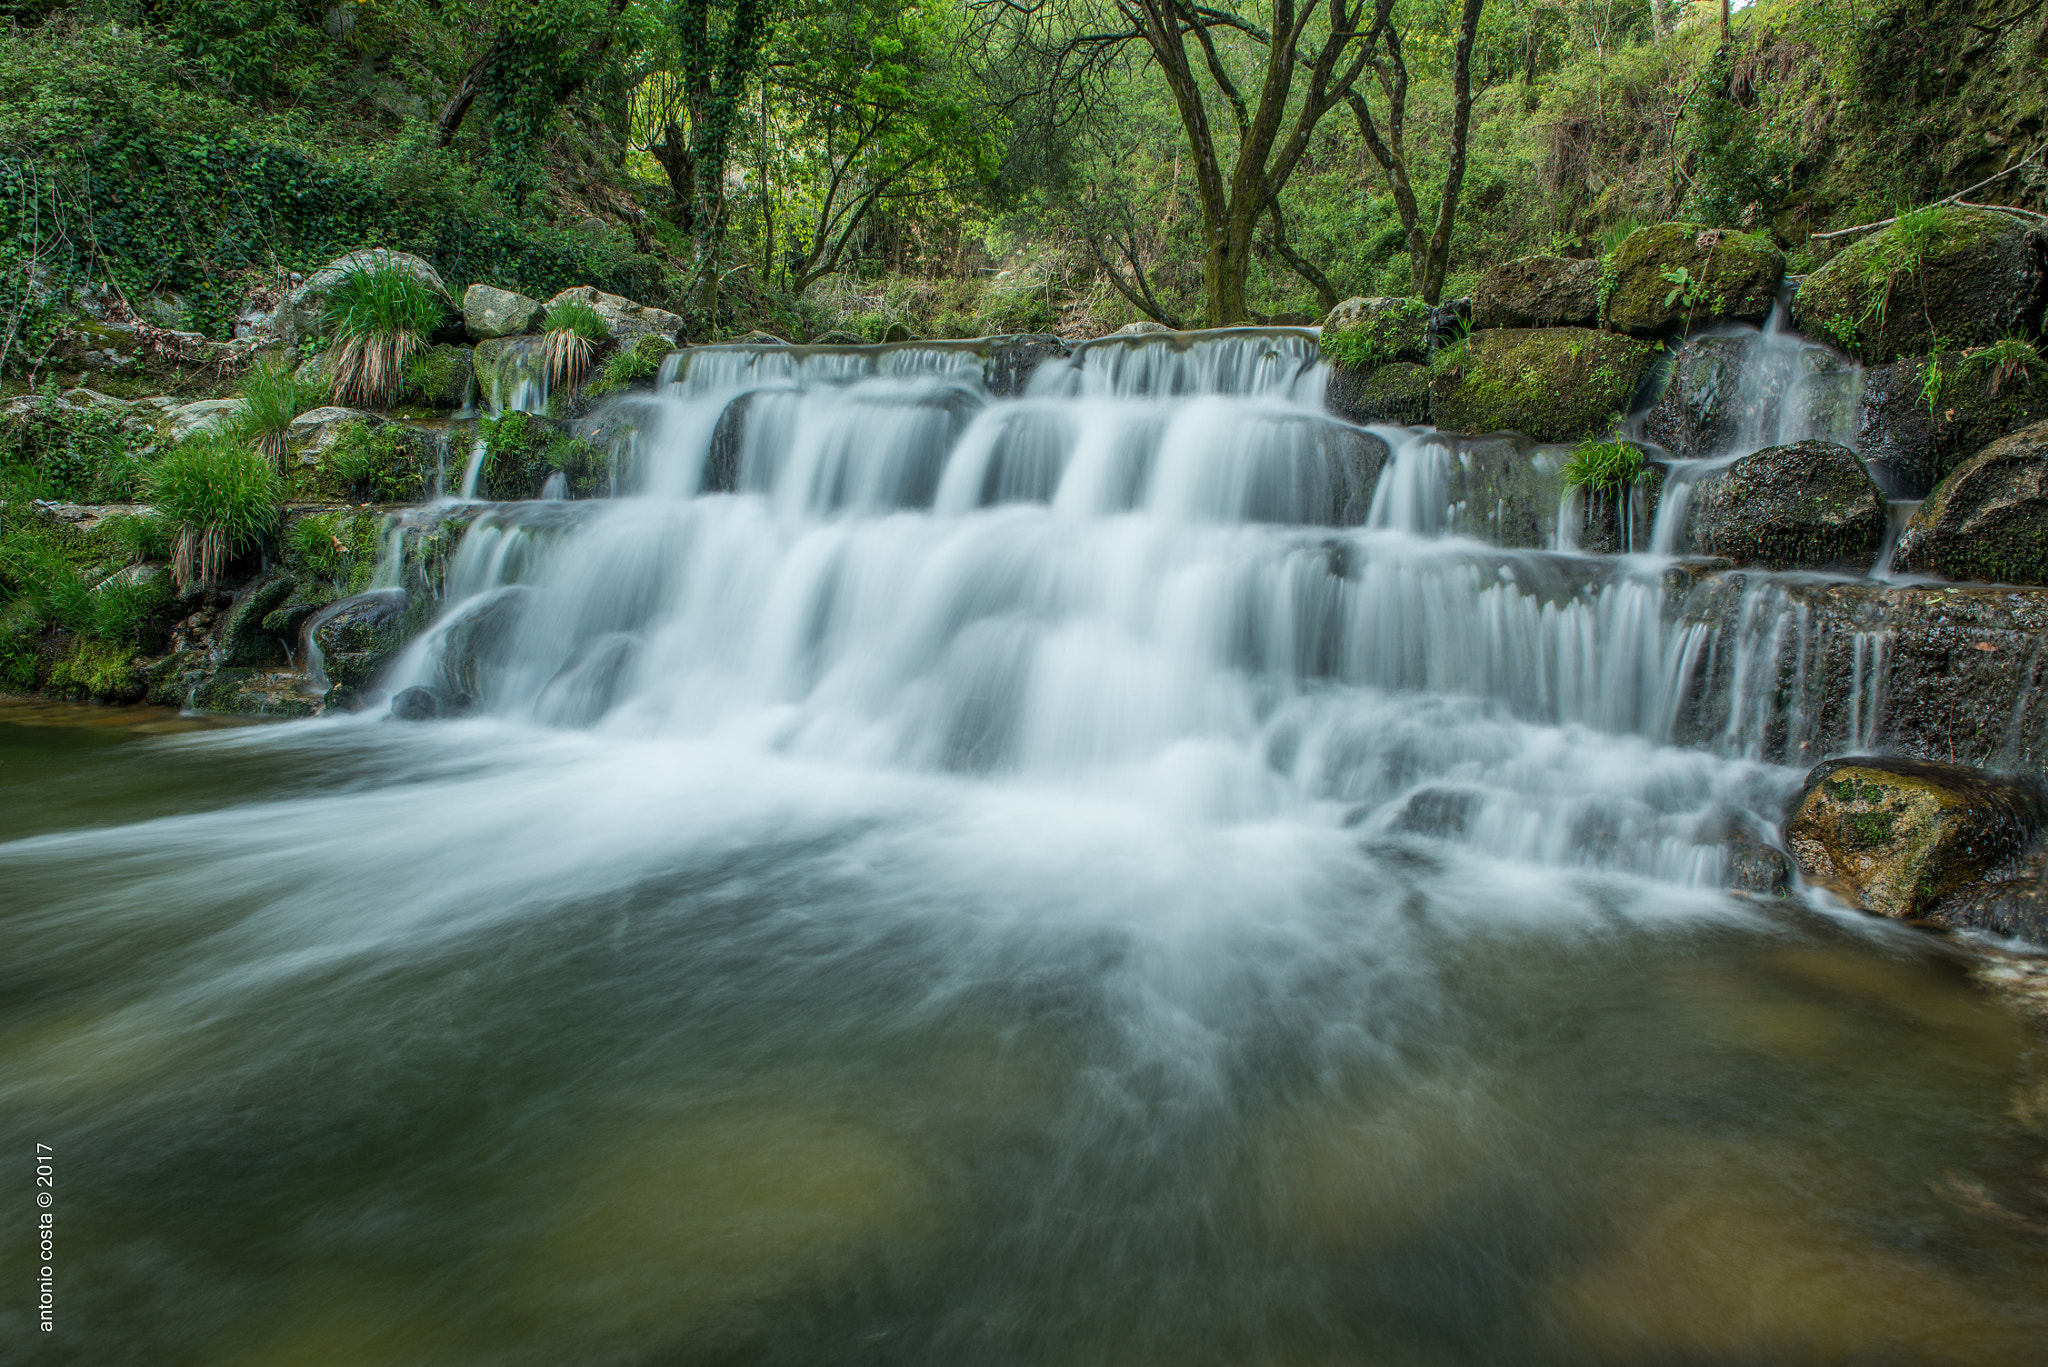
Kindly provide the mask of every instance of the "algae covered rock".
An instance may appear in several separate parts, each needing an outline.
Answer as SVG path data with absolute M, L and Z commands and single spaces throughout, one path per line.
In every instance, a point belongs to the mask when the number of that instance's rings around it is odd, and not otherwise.
M 408 596 L 403 589 L 375 589 L 340 601 L 316 616 L 308 629 L 313 645 L 318 648 L 320 668 L 329 684 L 359 690 L 367 687 L 405 642 Z
M 545 313 L 545 305 L 519 293 L 483 284 L 471 284 L 464 293 L 462 307 L 465 330 L 472 339 L 478 342 L 537 331 Z
M 1599 262 L 1538 255 L 1511 260 L 1491 268 L 1482 275 L 1472 297 L 1472 325 L 1476 328 L 1510 328 L 1560 326 L 1593 326 L 1598 319 Z
M 1769 315 L 1784 273 L 1784 255 L 1764 237 L 1674 221 L 1640 229 L 1628 236 L 1601 267 L 1602 315 L 1607 327 L 1641 337 L 1665 336 L 1721 319 L 1760 321 Z
M 1869 757 L 1827 761 L 1811 771 L 1785 831 L 1786 843 L 1804 874 L 1864 910 L 1892 917 L 1917 916 L 1944 898 L 2019 860 L 2048 813 L 2039 784 L 2002 778 L 1965 766 L 1907 759 Z
M 1988 368 L 1952 353 L 1941 357 L 1918 357 L 1866 368 L 1859 416 L 1858 449 L 1870 471 L 1891 498 L 1924 498 L 1943 477 L 1995 440 L 2048 419 L 2048 384 L 2007 383 L 1994 390 Z M 1930 386 L 1930 369 L 1938 372 Z
M 1889 526 L 1886 499 L 1850 449 L 1828 442 L 1806 441 L 1762 450 L 1696 477 L 1688 487 L 1683 534 L 1694 553 L 1725 557 L 1737 564 L 1778 570 L 1843 566 L 1867 568 L 1873 561 Z
M 2048 423 L 2040 423 L 1994 442 L 1950 473 L 1916 511 L 1902 536 L 1894 562 L 1903 569 L 1961 580 L 2034 585 L 2048 584 Z
M 1365 368 L 1392 362 L 1419 362 L 1428 356 L 1432 308 L 1418 298 L 1356 297 L 1336 305 L 1322 323 L 1320 346 L 1325 357 L 1338 366 Z
M 401 390 L 405 397 L 438 409 L 459 409 L 470 401 L 475 392 L 473 348 L 445 344 L 427 347 L 415 353 L 405 366 Z
M 1543 441 L 1573 441 L 1605 434 L 1633 405 L 1660 351 L 1655 344 L 1601 331 L 1579 328 L 1482 330 L 1438 354 L 1431 380 L 1432 407 L 1438 427 L 1457 432 L 1519 431 Z
M 1392 362 L 1368 368 L 1332 367 L 1325 388 L 1325 405 L 1330 411 L 1353 422 L 1411 426 L 1428 424 L 1431 412 L 1429 369 L 1424 365 L 1411 362 Z
M 1943 348 L 1969 347 L 2038 331 L 2048 293 L 2048 234 L 2017 219 L 1987 210 L 1943 206 L 1918 211 L 1850 246 L 1803 280 L 1794 303 L 1794 323 L 1808 335 L 1827 340 L 1866 362 L 1932 354 Z

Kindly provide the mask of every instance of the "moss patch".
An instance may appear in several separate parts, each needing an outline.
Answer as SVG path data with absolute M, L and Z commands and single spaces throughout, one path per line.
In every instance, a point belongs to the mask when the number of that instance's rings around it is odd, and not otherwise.
M 1517 429 L 1542 441 L 1573 441 L 1605 435 L 1629 410 L 1661 349 L 1654 344 L 1588 328 L 1494 329 L 1473 334 L 1460 345 L 1442 352 L 1431 380 L 1432 407 L 1438 426 L 1461 433 Z
M 1418 298 L 1376 298 L 1350 300 L 1334 309 L 1322 330 L 1319 343 L 1323 356 L 1333 364 L 1359 370 L 1392 362 L 1419 362 L 1427 356 L 1430 307 Z
M 1723 318 L 1758 320 L 1769 314 L 1786 266 L 1783 255 L 1766 237 L 1675 221 L 1641 229 L 1627 236 L 1603 265 L 1600 289 L 1603 321 L 1612 329 L 1643 337 L 1665 336 Z

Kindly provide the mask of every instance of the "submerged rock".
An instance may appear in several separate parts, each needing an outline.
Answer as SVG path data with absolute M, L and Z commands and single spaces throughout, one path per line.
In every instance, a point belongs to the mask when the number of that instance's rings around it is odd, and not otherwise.
M 1409 362 L 1393 362 L 1368 368 L 1332 366 L 1325 389 L 1325 406 L 1333 413 L 1356 423 L 1416 426 L 1429 424 L 1431 412 L 1429 372 L 1425 365 Z
M 2048 233 L 2010 216 L 1986 210 L 1947 206 L 1917 213 L 1850 246 L 1803 280 L 1794 303 L 1794 324 L 1810 336 L 1826 339 L 1866 362 L 1928 355 L 1942 347 L 1971 347 L 2037 331 L 2048 296 Z
M 1431 380 L 1432 407 L 1437 425 L 1445 430 L 1470 433 L 1516 430 L 1542 441 L 1574 441 L 1606 434 L 1632 407 L 1659 352 L 1652 344 L 1589 328 L 1540 328 L 1475 331 L 1463 344 L 1440 353 Z
M 1484 272 L 1472 296 L 1472 325 L 1476 328 L 1515 328 L 1557 326 L 1591 327 L 1597 322 L 1600 262 L 1591 260 L 1574 260 L 1540 254 L 1505 262 Z
M 1600 270 L 1608 292 L 1601 309 L 1604 323 L 1612 329 L 1641 337 L 1666 336 L 1717 320 L 1763 321 L 1774 305 L 1785 266 L 1783 254 L 1765 237 L 1674 221 L 1640 229 L 1626 237 Z
M 1892 498 L 1924 498 L 1945 475 L 1994 440 L 2048 419 L 2048 391 L 2012 383 L 1994 395 L 1988 377 L 1980 372 L 1959 372 L 1960 358 L 1951 354 L 1940 358 L 1918 357 L 1865 369 L 1856 448 L 1873 476 Z M 1930 406 L 1927 387 L 1929 367 L 1938 364 L 1943 372 Z
M 1724 556 L 1740 566 L 1792 569 L 1840 566 L 1867 569 L 1872 563 L 1888 529 L 1888 511 L 1883 495 L 1850 449 L 1828 442 L 1808 441 L 1765 449 L 1695 477 L 1688 489 L 1683 535 L 1698 554 Z
M 471 284 L 465 292 L 461 303 L 465 328 L 471 338 L 477 342 L 538 331 L 545 313 L 545 306 L 538 301 L 518 293 L 483 284 Z
M 1895 561 L 1903 569 L 1955 579 L 2033 585 L 2048 584 L 2048 421 L 1996 441 L 1950 473 L 1914 513 L 1901 538 Z
M 418 686 L 402 689 L 392 698 L 389 714 L 392 719 L 403 721 L 424 721 L 437 719 L 441 712 L 440 698 L 430 689 Z
M 1971 767 L 1918 760 L 1870 757 L 1828 761 L 1811 770 L 1784 837 L 1803 873 L 1862 909 L 1891 917 L 1916 916 L 1946 897 L 2017 861 L 2048 816 L 2048 804 L 2038 783 L 2003 779 Z

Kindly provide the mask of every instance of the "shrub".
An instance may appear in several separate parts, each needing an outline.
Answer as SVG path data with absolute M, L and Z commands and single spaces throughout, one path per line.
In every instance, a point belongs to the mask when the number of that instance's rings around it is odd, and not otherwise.
M 166 454 L 148 474 L 149 493 L 158 514 L 174 531 L 172 542 L 173 575 L 180 592 L 216 582 L 228 557 L 260 541 L 276 522 L 282 481 L 268 459 L 228 434 L 203 433 L 181 443 Z
M 330 367 L 332 393 L 341 402 L 355 406 L 387 407 L 396 400 L 406 362 L 439 324 L 448 309 L 444 298 L 410 272 L 392 263 L 349 270 L 328 296 L 324 321 L 336 340 Z
M 1580 487 L 1595 491 L 1618 488 L 1631 483 L 1641 474 L 1644 464 L 1642 452 L 1628 443 L 1584 441 L 1577 446 L 1561 472 L 1566 487 Z
M 240 392 L 244 405 L 237 419 L 239 434 L 265 456 L 281 462 L 286 454 L 288 430 L 292 421 L 302 413 L 317 405 L 319 395 L 315 386 L 296 378 L 289 367 L 267 359 L 256 364 Z
M 0 421 L 0 477 L 24 498 L 46 498 L 83 502 L 123 502 L 134 496 L 140 464 L 118 419 L 91 407 L 73 408 L 59 401 L 54 383 L 45 383 L 37 402 Z

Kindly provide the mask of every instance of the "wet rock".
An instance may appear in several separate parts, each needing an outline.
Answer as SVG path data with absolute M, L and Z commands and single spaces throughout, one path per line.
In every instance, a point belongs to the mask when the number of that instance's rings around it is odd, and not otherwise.
M 200 710 L 244 715 L 295 718 L 313 715 L 316 710 L 315 700 L 302 692 L 303 675 L 295 671 L 282 671 L 229 667 L 200 676 L 190 695 L 189 705 Z
M 1570 530 L 1579 550 L 1597 554 L 1623 554 L 1648 549 L 1666 477 L 1662 464 L 1647 464 L 1637 477 L 1622 487 L 1574 489 L 1568 495 L 1559 515 L 1571 520 Z
M 500 411 L 511 406 L 521 387 L 540 385 L 544 372 L 544 341 L 541 336 L 529 334 L 503 337 L 480 343 L 472 350 L 472 361 L 478 398 L 493 411 Z
M 461 307 L 465 328 L 470 338 L 478 342 L 539 331 L 546 307 L 538 301 L 518 293 L 483 284 L 471 284 L 464 293 Z
M 1683 534 L 1695 553 L 1724 556 L 1740 566 L 1790 569 L 1841 566 L 1868 569 L 1889 528 L 1885 498 L 1850 449 L 1830 443 L 1808 441 L 1765 449 L 1695 477 L 1688 489 Z
M 1755 334 L 1700 336 L 1688 339 L 1673 358 L 1670 377 L 1656 403 L 1641 417 L 1641 434 L 1679 459 L 1700 459 L 1726 451 L 1740 424 L 1739 397 L 1742 371 L 1755 345 Z
M 389 715 L 393 720 L 418 722 L 437 719 L 441 713 L 440 699 L 432 690 L 424 687 L 416 686 L 401 690 L 392 698 Z
M 1914 513 L 1900 540 L 1894 563 L 1909 571 L 1937 574 L 1950 579 L 2033 585 L 2048 584 L 2048 421 L 1995 441 L 1949 474 Z
M 1429 424 L 1431 411 L 1428 367 L 1413 362 L 1395 362 L 1368 368 L 1334 366 L 1329 373 L 1325 391 L 1325 406 L 1334 413 L 1356 423 L 1413 426 Z
M 1391 362 L 1420 362 L 1428 358 L 1431 307 L 1417 298 L 1355 297 L 1333 307 L 1322 324 L 1321 348 L 1325 356 L 1335 364 L 1364 370 Z
M 286 663 L 287 659 L 284 643 L 264 626 L 265 618 L 289 597 L 296 585 L 293 576 L 282 570 L 273 570 L 261 575 L 238 593 L 223 617 L 219 631 L 222 663 L 229 666 L 251 667 Z
M 466 346 L 434 345 L 417 352 L 406 364 L 403 380 L 403 393 L 406 398 L 440 409 L 462 408 L 475 392 L 473 349 Z
M 1592 327 L 1597 321 L 1600 262 L 1539 255 L 1514 259 L 1491 268 L 1482 275 L 1472 297 L 1472 325 L 1476 328 L 1519 328 L 1557 326 Z
M 442 633 L 437 666 L 437 681 L 440 691 L 450 696 L 461 695 L 488 701 L 493 695 L 496 675 L 509 665 L 518 630 L 534 592 L 528 585 L 510 585 L 464 604 L 459 615 L 440 628 Z
M 2038 783 L 2001 778 L 1966 766 L 1907 759 L 1867 757 L 1829 761 L 1812 769 L 1785 831 L 1786 843 L 1804 874 L 1864 910 L 1892 917 L 1916 916 L 1949 895 L 2015 864 L 2048 817 L 2048 801 Z
M 373 248 L 356 251 L 334 260 L 295 289 L 279 304 L 270 326 L 287 346 L 326 333 L 325 314 L 328 296 L 349 272 L 391 266 L 405 271 L 445 299 L 449 292 L 440 277 L 428 263 L 416 255 L 384 248 Z
M 1047 334 L 1014 334 L 990 339 L 990 348 L 984 368 L 984 383 L 989 393 L 1002 398 L 1023 394 L 1032 375 L 1045 360 L 1068 357 L 1072 350 L 1057 337 Z
M 1152 320 L 1137 320 L 1121 327 L 1106 335 L 1113 336 L 1139 336 L 1165 334 L 1173 332 L 1172 328 Z
M 586 286 L 561 291 L 547 301 L 547 307 L 570 301 L 585 303 L 595 309 L 604 320 L 609 330 L 611 340 L 622 345 L 629 345 L 648 335 L 663 337 L 672 345 L 679 343 L 686 324 L 680 316 Z
M 784 339 L 766 331 L 757 329 L 731 340 L 729 345 L 756 346 L 786 346 L 790 344 Z
M 817 346 L 865 346 L 872 345 L 869 339 L 857 334 L 841 330 L 830 330 L 811 339 L 808 345 Z
M 322 667 L 328 682 L 359 690 L 368 686 L 404 643 L 407 596 L 403 590 L 377 589 L 344 600 L 316 616 L 310 630 L 321 655 Z
M 1441 486 L 1445 500 L 1443 532 L 1467 536 L 1506 548 L 1549 549 L 1555 540 L 1556 522 L 1564 490 L 1561 475 L 1561 453 L 1509 432 L 1472 437 L 1444 431 L 1426 438 L 1417 453 L 1441 462 Z
M 1604 435 L 1632 408 L 1659 352 L 1651 344 L 1600 330 L 1562 328 L 1500 329 L 1475 332 L 1461 344 L 1439 354 L 1431 379 L 1432 410 L 1439 428 L 1460 432 L 1520 431 L 1541 441 L 1572 441 Z
M 1640 229 L 1626 238 L 1600 269 L 1610 288 L 1602 309 L 1605 326 L 1638 337 L 1665 337 L 1720 319 L 1763 321 L 1774 305 L 1785 265 L 1782 253 L 1762 236 L 1675 222 Z
M 2048 882 L 2036 870 L 2029 877 L 1977 883 L 1940 900 L 1925 913 L 1927 921 L 1950 929 L 1978 931 L 2048 947 Z
M 1932 408 L 1926 400 L 1927 373 L 1935 358 L 1918 357 L 1865 368 L 1856 448 L 1875 479 L 1891 498 L 1924 498 L 1934 486 L 1967 458 L 1999 438 L 2048 419 L 2048 392 L 2014 383 L 1994 395 L 1987 377 L 1980 373 L 1956 374 L 1960 358 L 1952 354 L 1939 359 L 1945 375 Z
M 2048 293 L 2048 233 L 2008 216 L 1990 211 L 1947 206 L 1866 236 L 1805 278 L 1794 301 L 1794 322 L 1802 331 L 1834 343 L 1863 361 L 1878 362 L 1931 354 L 1940 347 L 1965 348 L 2038 331 Z

